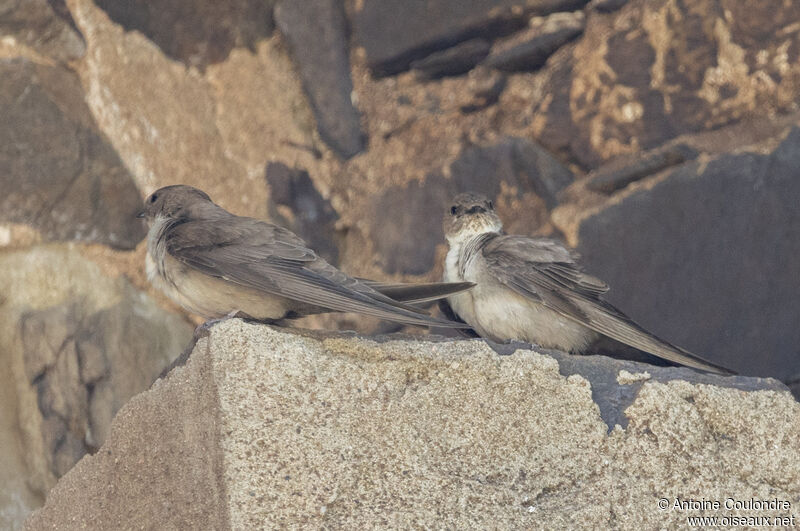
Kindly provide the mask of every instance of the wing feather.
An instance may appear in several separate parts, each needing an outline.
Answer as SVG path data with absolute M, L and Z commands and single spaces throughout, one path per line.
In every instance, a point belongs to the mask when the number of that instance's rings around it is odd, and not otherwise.
M 418 308 L 410 307 L 391 299 L 341 272 L 320 258 L 299 238 L 288 230 L 258 220 L 235 217 L 235 223 L 221 223 L 217 221 L 190 221 L 176 226 L 167 233 L 167 250 L 171 256 L 187 266 L 202 272 L 249 288 L 338 311 L 361 313 L 403 323 L 432 326 L 463 326 L 458 324 L 430 317 Z
M 593 330 L 631 346 L 676 363 L 712 372 L 730 374 L 730 372 L 687 351 L 663 341 L 647 331 L 600 297 L 609 288 L 604 282 L 581 271 L 570 252 L 560 244 L 552 240 L 527 238 L 520 236 L 498 236 L 485 244 L 482 250 L 487 266 L 498 280 L 512 289 Z

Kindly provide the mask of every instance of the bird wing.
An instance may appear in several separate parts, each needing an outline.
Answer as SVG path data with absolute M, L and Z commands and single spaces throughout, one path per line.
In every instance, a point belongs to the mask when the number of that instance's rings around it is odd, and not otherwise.
M 491 275 L 506 286 L 595 331 L 621 342 L 675 363 L 711 372 L 729 374 L 730 371 L 705 360 L 685 350 L 665 342 L 647 331 L 600 297 L 609 288 L 604 282 L 581 271 L 575 261 L 576 255 L 554 240 L 500 235 L 486 242 L 482 250 L 486 265 Z
M 298 236 L 283 228 L 251 218 L 232 216 L 221 220 L 195 220 L 181 223 L 168 230 L 166 236 L 166 251 L 178 261 L 205 274 L 253 289 L 341 312 L 356 312 L 403 323 L 430 326 L 459 327 L 463 325 L 430 317 L 420 310 L 397 302 L 348 276 L 321 259 Z

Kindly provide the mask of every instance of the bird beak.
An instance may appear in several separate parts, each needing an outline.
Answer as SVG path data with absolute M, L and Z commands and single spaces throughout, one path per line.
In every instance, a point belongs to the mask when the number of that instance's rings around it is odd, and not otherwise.
M 136 215 L 137 218 L 144 218 L 145 216 L 145 212 L 144 210 L 140 210 Z

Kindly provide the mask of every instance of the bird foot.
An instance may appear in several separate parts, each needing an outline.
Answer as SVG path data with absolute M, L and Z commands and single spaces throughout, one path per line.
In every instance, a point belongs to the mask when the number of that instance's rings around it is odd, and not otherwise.
M 195 328 L 192 339 L 180 355 L 160 373 L 159 378 L 164 378 L 174 368 L 185 364 L 198 341 L 202 338 L 210 335 L 211 328 L 221 322 L 234 318 L 239 318 L 247 320 L 253 320 L 247 313 L 235 310 L 221 318 L 211 319 Z
M 211 329 L 218 324 L 227 320 L 237 318 L 250 321 L 254 319 L 251 316 L 239 310 L 234 310 L 223 317 L 209 320 L 196 328 L 194 332 L 195 342 L 202 337 L 207 337 L 210 333 Z

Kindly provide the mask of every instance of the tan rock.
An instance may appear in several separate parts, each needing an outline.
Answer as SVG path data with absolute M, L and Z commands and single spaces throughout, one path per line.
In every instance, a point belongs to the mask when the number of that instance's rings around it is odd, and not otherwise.
M 215 327 L 196 347 L 188 363 L 127 404 L 115 420 L 107 443 L 93 456 L 84 458 L 49 494 L 47 504 L 27 521 L 27 529 L 62 527 L 106 529 L 136 527 L 241 529 L 286 527 L 373 528 L 417 527 L 531 529 L 562 528 L 669 528 L 681 526 L 691 514 L 749 514 L 745 511 L 706 511 L 658 510 L 659 499 L 776 499 L 790 501 L 791 511 L 765 511 L 759 515 L 796 514 L 800 479 L 800 405 L 771 381 L 704 376 L 685 369 L 649 368 L 652 380 L 618 384 L 619 371 L 641 372 L 643 365 L 592 357 L 552 356 L 522 349 L 501 357 L 482 341 L 376 341 L 341 335 L 307 335 L 230 320 Z M 625 424 L 608 433 L 603 404 L 595 402 L 604 386 L 591 368 L 607 370 L 617 392 L 626 389 L 632 401 L 614 406 L 624 411 Z

